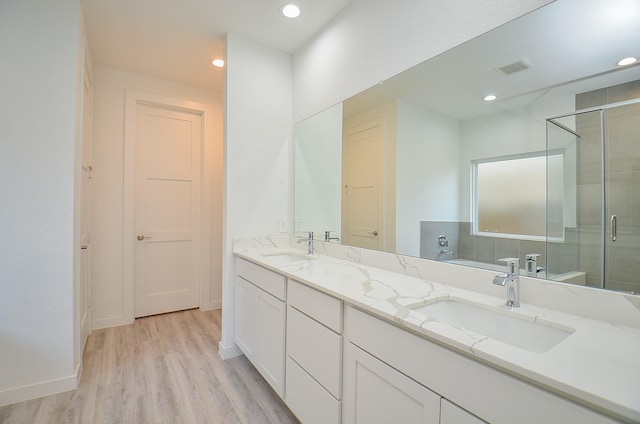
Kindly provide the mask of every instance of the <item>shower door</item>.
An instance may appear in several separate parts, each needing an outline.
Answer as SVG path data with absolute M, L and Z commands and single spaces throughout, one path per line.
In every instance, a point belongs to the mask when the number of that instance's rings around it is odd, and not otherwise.
M 549 278 L 591 286 L 616 290 L 640 292 L 640 102 L 625 102 L 624 104 L 612 105 L 596 110 L 547 120 L 547 156 L 561 152 L 563 159 L 561 169 L 549 161 L 547 176 L 548 191 L 562 191 L 561 197 L 565 200 L 560 205 L 547 201 L 547 270 Z
M 608 222 L 605 240 L 605 272 L 604 287 L 609 289 L 627 291 L 640 292 L 640 103 L 633 103 L 622 106 L 605 109 L 603 113 L 604 130 L 605 174 L 605 194 L 606 218 Z

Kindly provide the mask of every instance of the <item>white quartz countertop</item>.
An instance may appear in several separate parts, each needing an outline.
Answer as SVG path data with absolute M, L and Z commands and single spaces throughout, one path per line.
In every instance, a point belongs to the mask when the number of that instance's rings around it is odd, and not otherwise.
M 504 306 L 505 299 L 389 271 L 324 255 L 315 255 L 313 259 L 300 258 L 300 260 L 268 255 L 279 252 L 274 248 L 262 249 L 234 249 L 235 255 L 305 284 L 415 332 L 533 383 L 614 417 L 629 422 L 640 422 L 640 330 L 542 308 L 521 302 L 521 307 L 513 310 Z M 469 332 L 453 325 L 441 322 L 408 308 L 415 305 L 431 303 L 444 299 L 454 299 L 479 304 L 532 321 L 543 321 L 550 325 L 574 330 L 572 334 L 546 352 L 536 353 Z

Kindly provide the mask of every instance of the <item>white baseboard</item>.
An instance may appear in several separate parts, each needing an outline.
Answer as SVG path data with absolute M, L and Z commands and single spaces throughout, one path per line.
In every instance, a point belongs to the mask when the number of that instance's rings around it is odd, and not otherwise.
M 78 367 L 75 374 L 67 377 L 62 378 L 6 390 L 0 391 L 0 407 L 16 403 L 34 399 L 50 395 L 77 389 L 79 380 L 79 374 L 80 368 Z
M 203 311 L 215 310 L 223 308 L 222 307 L 222 303 L 221 299 L 216 301 L 205 303 L 201 303 L 200 308 Z
M 76 388 L 79 387 L 82 376 L 83 370 L 83 361 L 80 361 L 76 366 L 75 374 L 76 378 Z
M 109 318 L 96 320 L 92 321 L 92 331 L 105 328 L 115 327 L 119 326 L 132 324 L 134 322 L 131 320 L 129 320 L 124 317 L 115 317 L 113 318 Z
M 221 359 L 225 360 L 242 355 L 243 353 L 237 345 L 235 343 L 234 345 L 225 347 L 222 343 L 223 342 L 219 342 L 219 355 L 223 358 Z

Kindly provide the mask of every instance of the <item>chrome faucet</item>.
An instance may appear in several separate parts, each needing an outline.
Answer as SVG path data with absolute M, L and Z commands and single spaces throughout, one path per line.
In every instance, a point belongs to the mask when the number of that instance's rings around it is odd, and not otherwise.
M 508 297 L 505 305 L 512 308 L 516 308 L 520 307 L 519 298 L 519 259 L 515 258 L 504 258 L 499 260 L 507 263 L 507 273 L 495 276 L 493 280 L 493 284 L 507 287 L 507 295 Z
M 445 235 L 439 235 L 438 238 L 438 246 L 442 248 L 439 252 L 440 255 L 444 255 L 453 256 L 453 251 L 445 248 L 448 247 L 449 243 Z
M 331 235 L 332 231 L 325 231 L 325 235 L 324 240 L 325 242 L 329 242 L 333 240 L 340 242 L 340 238 L 338 237 L 331 237 Z
M 307 254 L 311 256 L 312 255 L 314 254 L 314 243 L 313 245 L 314 240 L 314 236 L 312 231 L 310 231 L 307 238 L 299 238 L 296 243 L 300 243 L 307 242 L 308 244 L 308 250 Z

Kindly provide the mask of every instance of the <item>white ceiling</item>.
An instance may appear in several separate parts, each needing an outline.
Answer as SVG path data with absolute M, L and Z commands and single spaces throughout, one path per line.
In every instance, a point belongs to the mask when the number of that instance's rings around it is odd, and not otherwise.
M 292 54 L 347 6 L 352 0 L 296 0 L 302 11 L 299 18 L 292 20 L 281 15 L 280 8 L 287 0 L 81 0 L 94 65 L 102 65 L 208 88 L 222 90 L 223 71 L 210 65 L 210 59 L 223 56 L 225 34 L 234 34 Z
M 640 57 L 640 0 L 563 0 L 557 1 L 472 40 L 421 64 L 345 102 L 345 114 L 352 114 L 389 100 L 399 98 L 459 120 L 463 120 L 533 104 L 543 98 L 559 97 L 571 93 L 581 92 L 640 79 L 640 64 L 623 69 L 616 66 L 617 61 L 627 56 Z M 496 68 L 518 61 L 524 57 L 531 62 L 532 68 L 507 76 L 498 72 Z M 484 102 L 483 97 L 490 93 L 497 94 L 498 100 L 490 103 Z

